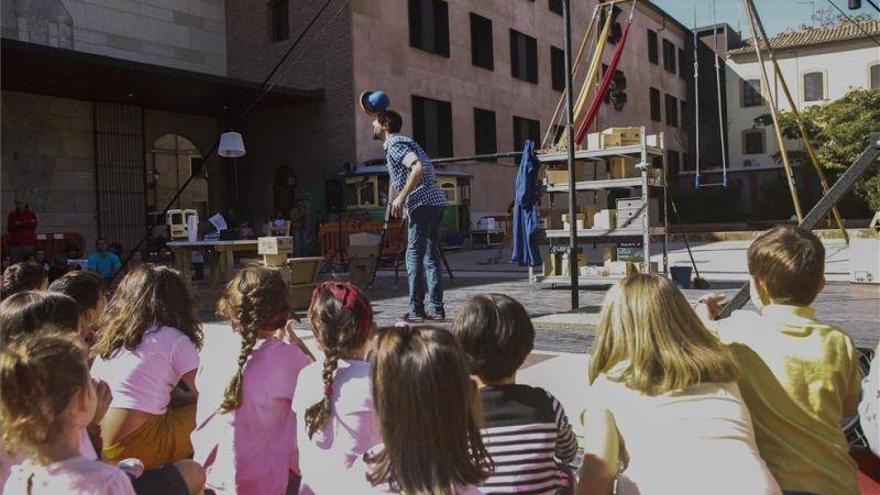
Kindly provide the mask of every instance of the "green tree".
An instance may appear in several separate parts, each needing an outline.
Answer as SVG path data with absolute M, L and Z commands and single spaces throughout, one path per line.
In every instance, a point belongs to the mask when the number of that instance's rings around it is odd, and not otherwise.
M 814 105 L 800 111 L 802 121 L 830 184 L 854 162 L 860 153 L 868 146 L 870 133 L 880 131 L 880 89 L 853 89 L 843 97 L 824 105 Z M 880 211 L 880 176 L 876 165 L 855 184 L 855 192 L 872 211 Z M 784 137 L 791 139 L 800 139 L 800 134 L 792 112 L 780 112 L 780 124 Z M 813 173 L 809 157 L 802 147 L 797 150 L 788 150 L 789 157 L 792 162 L 808 169 L 804 173 Z M 755 119 L 756 124 L 772 128 L 772 119 L 768 113 Z M 777 153 L 772 156 L 777 162 L 781 162 L 781 155 Z

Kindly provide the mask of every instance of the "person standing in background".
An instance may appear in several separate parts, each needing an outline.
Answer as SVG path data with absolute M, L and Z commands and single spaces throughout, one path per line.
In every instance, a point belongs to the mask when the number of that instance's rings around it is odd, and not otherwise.
M 308 217 L 307 208 L 303 200 L 297 200 L 289 211 L 289 215 L 294 243 L 294 256 L 302 256 L 306 255 L 307 245 L 307 235 Z
M 7 221 L 7 225 L 9 236 L 10 253 L 16 262 L 21 260 L 26 256 L 32 254 L 36 247 L 36 235 L 37 219 L 35 215 L 21 199 L 15 199 L 15 210 L 9 213 Z

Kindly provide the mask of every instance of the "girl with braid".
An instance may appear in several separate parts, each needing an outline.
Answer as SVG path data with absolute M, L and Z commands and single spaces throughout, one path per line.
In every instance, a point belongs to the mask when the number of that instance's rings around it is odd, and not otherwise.
M 282 495 L 287 492 L 291 469 L 296 469 L 296 421 L 291 406 L 298 375 L 312 360 L 296 342 L 289 343 L 281 338 L 291 311 L 290 292 L 279 271 L 264 267 L 250 266 L 240 271 L 229 284 L 218 302 L 218 313 L 232 322 L 232 329 L 227 331 L 225 327 L 210 328 L 201 355 L 201 363 L 196 376 L 196 385 L 200 393 L 197 410 L 197 427 L 191 437 L 195 452 L 194 459 L 205 467 L 207 472 L 207 487 L 218 494 L 259 495 Z
M 374 329 L 372 308 L 364 293 L 356 286 L 346 281 L 328 281 L 318 286 L 313 293 L 308 315 L 312 331 L 324 354 L 323 362 L 314 363 L 301 372 L 293 402 L 293 410 L 297 417 L 297 438 L 302 479 L 299 494 L 332 494 L 353 493 L 344 481 L 351 477 L 342 475 L 355 460 L 381 441 L 378 424 L 374 412 L 370 381 L 370 364 L 365 359 Z

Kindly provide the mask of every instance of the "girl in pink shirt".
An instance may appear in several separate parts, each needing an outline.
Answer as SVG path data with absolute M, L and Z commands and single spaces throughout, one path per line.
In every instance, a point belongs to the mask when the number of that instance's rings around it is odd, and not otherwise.
M 224 294 L 218 302 L 218 313 L 232 321 L 232 332 L 223 327 L 213 328 L 207 333 L 196 378 L 196 386 L 200 392 L 197 409 L 197 427 L 191 436 L 194 449 L 194 459 L 203 465 L 207 472 L 207 487 L 219 494 L 258 495 L 283 495 L 287 491 L 290 471 L 296 464 L 296 420 L 291 405 L 299 372 L 312 361 L 301 347 L 282 340 L 279 335 L 285 326 L 291 310 L 289 290 L 279 271 L 263 267 L 249 266 L 241 271 L 228 285 Z
M 304 369 L 299 378 L 293 402 L 293 410 L 297 417 L 297 439 L 299 451 L 299 464 L 302 476 L 299 494 L 327 494 L 358 493 L 347 489 L 345 473 L 356 459 L 381 441 L 370 391 L 370 366 L 365 357 L 374 326 L 372 308 L 364 293 L 356 286 L 346 281 L 328 281 L 315 288 L 309 312 L 309 319 L 314 334 L 324 353 L 323 363 L 317 362 Z
M 27 460 L 22 464 L 13 467 L 4 489 L 4 494 L 28 494 L 61 493 L 73 495 L 134 495 L 135 491 L 128 476 L 118 468 L 84 456 L 81 451 L 81 440 L 86 427 L 93 418 L 97 405 L 97 395 L 94 383 L 89 374 L 85 345 L 76 335 L 69 332 L 61 333 L 49 325 L 44 325 L 37 334 L 25 335 L 5 347 L 0 356 L 0 427 L 2 427 L 4 447 L 27 453 Z

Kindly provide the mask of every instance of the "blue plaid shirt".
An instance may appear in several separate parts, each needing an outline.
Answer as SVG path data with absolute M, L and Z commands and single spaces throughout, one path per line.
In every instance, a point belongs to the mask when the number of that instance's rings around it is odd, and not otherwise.
M 394 189 L 401 192 L 409 178 L 412 164 L 417 160 L 421 162 L 424 172 L 419 182 L 411 192 L 406 202 L 406 212 L 408 216 L 420 206 L 427 206 L 446 207 L 447 203 L 445 195 L 439 187 L 435 176 L 433 164 L 425 151 L 411 138 L 398 134 L 390 134 L 384 144 L 388 169 Z

